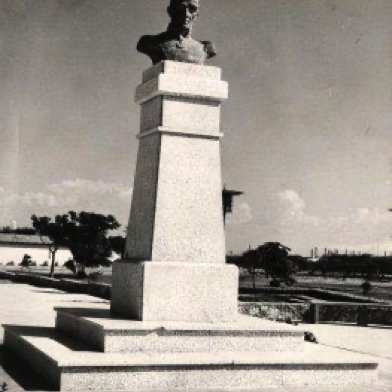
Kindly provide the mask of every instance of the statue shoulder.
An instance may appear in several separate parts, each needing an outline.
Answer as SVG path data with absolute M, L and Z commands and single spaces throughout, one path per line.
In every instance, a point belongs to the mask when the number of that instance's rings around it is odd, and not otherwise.
M 145 54 L 149 53 L 154 45 L 155 41 L 155 36 L 151 35 L 143 35 L 139 40 L 137 44 L 137 51 Z
M 207 59 L 214 57 L 217 54 L 216 49 L 213 43 L 209 41 L 201 41 L 202 45 L 203 43 L 204 50 L 207 55 Z
M 137 51 L 146 54 L 150 53 L 151 51 L 155 51 L 157 46 L 164 42 L 166 38 L 166 32 L 156 35 L 145 35 L 140 38 L 137 45 Z

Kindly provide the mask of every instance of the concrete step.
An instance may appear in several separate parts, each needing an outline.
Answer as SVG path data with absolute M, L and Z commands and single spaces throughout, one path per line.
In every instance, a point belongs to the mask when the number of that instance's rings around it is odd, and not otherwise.
M 248 316 L 239 315 L 236 323 L 211 324 L 207 323 L 155 322 L 144 322 L 112 318 L 108 309 L 89 309 L 71 308 L 63 309 L 57 308 L 56 328 L 61 331 L 85 342 L 98 351 L 107 352 L 152 352 L 156 353 L 165 352 L 202 352 L 209 353 L 226 351 L 251 352 L 300 351 L 304 344 L 304 332 L 298 327 L 290 325 L 277 323 Z
M 108 390 L 125 391 L 205 389 L 211 388 L 220 389 L 236 388 L 241 389 L 252 389 L 283 386 L 296 386 L 334 385 L 340 388 L 355 385 L 370 386 L 376 384 L 377 374 L 377 364 L 369 357 L 309 343 L 304 343 L 305 349 L 300 353 L 277 352 L 273 353 L 230 352 L 212 353 L 103 353 L 90 351 L 84 344 L 69 338 L 54 329 L 34 327 L 5 326 L 5 348 L 13 352 L 34 369 L 47 379 L 51 386 L 59 390 L 77 391 L 88 390 Z

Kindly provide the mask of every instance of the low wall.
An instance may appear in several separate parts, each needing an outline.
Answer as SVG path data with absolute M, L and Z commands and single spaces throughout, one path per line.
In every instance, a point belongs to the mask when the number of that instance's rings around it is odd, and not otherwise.
M 348 323 L 355 323 L 362 326 L 365 326 L 369 324 L 392 325 L 392 305 L 384 304 L 342 303 L 325 303 L 327 302 L 319 303 L 315 302 L 311 304 L 311 323 L 329 323 L 333 322 Z
M 111 287 L 109 284 L 99 283 L 93 283 L 89 282 L 63 278 L 61 279 L 52 278 L 44 276 L 21 273 L 0 272 L 0 279 L 9 280 L 16 283 L 21 283 L 30 284 L 39 287 L 47 287 L 69 292 L 81 294 L 85 294 L 105 299 L 110 300 L 110 295 Z

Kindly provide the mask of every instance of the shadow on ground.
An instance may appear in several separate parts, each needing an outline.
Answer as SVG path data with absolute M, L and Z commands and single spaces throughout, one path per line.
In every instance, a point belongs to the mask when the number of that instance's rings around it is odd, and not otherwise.
M 0 345 L 0 383 L 6 382 L 8 384 L 9 390 L 13 392 L 28 391 L 53 391 L 53 390 L 46 381 L 46 380 L 38 375 L 24 364 L 14 355 L 5 349 L 3 345 Z

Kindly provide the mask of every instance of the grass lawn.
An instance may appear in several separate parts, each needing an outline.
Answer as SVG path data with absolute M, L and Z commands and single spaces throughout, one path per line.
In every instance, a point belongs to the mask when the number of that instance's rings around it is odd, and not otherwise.
M 357 279 L 352 279 L 352 278 L 344 280 L 336 278 L 326 277 L 328 278 L 309 276 L 297 276 L 297 283 L 292 286 L 294 288 L 314 288 L 330 290 L 358 295 L 363 295 L 362 286 L 363 280 L 359 278 Z M 392 282 L 384 282 L 374 281 L 376 282 L 371 282 L 373 287 L 372 291 L 370 293 L 368 297 L 383 300 L 387 300 L 392 301 Z M 256 288 L 269 288 L 269 281 L 264 276 L 256 276 Z M 252 278 L 249 276 L 242 276 L 240 279 L 240 288 L 253 288 Z M 261 295 L 259 300 L 263 300 L 263 296 Z

